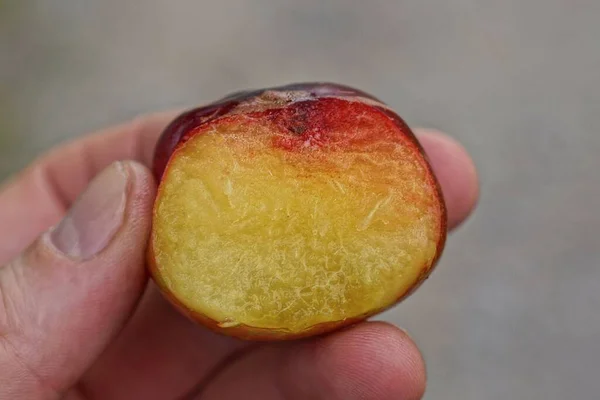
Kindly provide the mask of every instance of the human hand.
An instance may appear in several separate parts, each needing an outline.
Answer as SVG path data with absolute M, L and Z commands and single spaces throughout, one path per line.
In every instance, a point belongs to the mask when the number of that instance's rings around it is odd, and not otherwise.
M 180 399 L 344 399 L 420 399 L 425 389 L 425 369 L 423 359 L 413 341 L 400 329 L 382 322 L 366 322 L 327 336 L 301 341 L 272 344 L 254 344 L 211 333 L 179 314 L 166 302 L 146 276 L 144 257 L 156 185 L 148 168 L 159 133 L 177 114 L 169 112 L 149 116 L 85 137 L 47 153 L 0 189 L 0 378 L 0 399 Z M 470 158 L 456 142 L 438 132 L 416 131 L 441 184 L 447 206 L 450 229 L 461 223 L 473 209 L 478 195 L 476 174 Z

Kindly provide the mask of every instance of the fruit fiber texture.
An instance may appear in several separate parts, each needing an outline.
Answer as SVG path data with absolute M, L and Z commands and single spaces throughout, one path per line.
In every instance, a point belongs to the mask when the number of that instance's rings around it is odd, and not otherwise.
M 156 147 L 154 173 L 160 183 L 154 209 L 148 259 L 153 279 L 172 302 L 188 316 L 218 332 L 242 338 L 258 340 L 280 340 L 306 337 L 338 329 L 386 310 L 416 289 L 429 275 L 442 252 L 446 236 L 446 212 L 440 188 L 419 143 L 402 119 L 376 98 L 350 87 L 324 83 L 308 83 L 234 94 L 212 104 L 183 113 L 167 127 Z

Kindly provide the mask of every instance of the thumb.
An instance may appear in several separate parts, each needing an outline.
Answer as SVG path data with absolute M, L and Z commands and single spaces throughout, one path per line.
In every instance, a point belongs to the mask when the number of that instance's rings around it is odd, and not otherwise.
M 93 180 L 62 221 L 54 228 L 43 234 L 18 258 L 0 269 L 0 398 L 12 398 L 43 399 L 60 397 L 93 362 L 125 323 L 145 287 L 144 251 L 150 226 L 150 211 L 155 188 L 150 172 L 139 164 L 127 162 L 113 164 Z

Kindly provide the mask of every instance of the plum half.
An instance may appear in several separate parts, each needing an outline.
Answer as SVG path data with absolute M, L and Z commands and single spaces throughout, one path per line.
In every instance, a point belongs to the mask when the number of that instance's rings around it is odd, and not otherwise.
M 300 338 L 328 332 L 368 318 L 390 307 L 415 290 L 431 272 L 443 250 L 446 236 L 446 211 L 440 188 L 424 153 L 412 132 L 401 118 L 375 97 L 351 87 L 328 83 L 305 83 L 233 94 L 210 105 L 191 110 L 177 117 L 165 130 L 156 147 L 154 170 L 159 186 L 154 208 L 148 258 L 152 278 L 169 299 L 188 316 L 216 331 L 236 337 L 257 340 L 279 340 Z

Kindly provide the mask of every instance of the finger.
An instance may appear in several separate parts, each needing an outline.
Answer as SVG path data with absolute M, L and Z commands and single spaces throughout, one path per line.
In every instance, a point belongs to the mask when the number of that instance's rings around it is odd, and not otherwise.
M 176 399 L 188 392 L 201 380 L 212 374 L 213 370 L 248 345 L 249 343 L 214 333 L 193 322 L 179 313 L 160 295 L 155 285 L 151 283 L 129 324 L 87 373 L 80 384 L 85 393 L 93 394 L 94 398 L 115 400 L 142 399 L 149 400 Z
M 361 324 L 342 332 L 310 341 L 260 348 L 234 363 L 206 387 L 201 389 L 196 398 L 204 400 L 254 399 L 267 400 L 323 399 L 330 400 L 376 400 L 390 399 L 405 400 L 421 399 L 425 389 L 425 369 L 423 360 L 416 346 L 405 333 L 390 325 L 378 322 Z
M 90 365 L 119 331 L 132 311 L 142 292 L 146 282 L 143 257 L 150 224 L 149 215 L 154 194 L 154 183 L 149 169 L 134 163 L 119 163 L 112 166 L 98 176 L 78 199 L 61 223 L 44 233 L 16 259 L 0 269 L 0 398 L 54 399 L 63 394 Z
M 0 235 L 3 239 L 0 243 L 0 264 L 4 263 L 18 254 L 41 233 L 60 220 L 69 206 L 87 185 L 92 178 L 114 161 L 127 160 L 135 160 L 150 167 L 154 146 L 158 137 L 164 128 L 177 113 L 165 112 L 142 117 L 128 123 L 98 132 L 59 147 L 42 156 L 28 168 L 0 189 Z
M 440 183 L 448 212 L 448 225 L 450 229 L 456 228 L 471 214 L 478 200 L 479 190 L 476 169 L 472 160 L 464 148 L 456 141 L 447 135 L 436 131 L 424 130 L 417 130 L 416 134 L 431 162 L 434 172 Z

